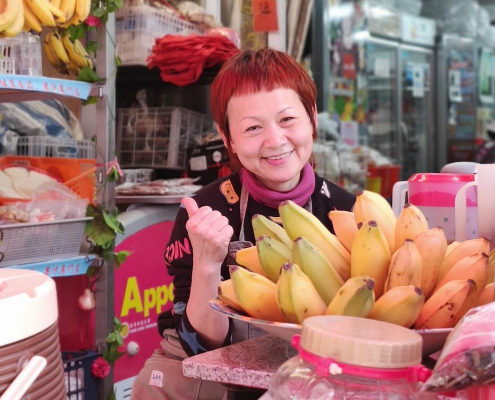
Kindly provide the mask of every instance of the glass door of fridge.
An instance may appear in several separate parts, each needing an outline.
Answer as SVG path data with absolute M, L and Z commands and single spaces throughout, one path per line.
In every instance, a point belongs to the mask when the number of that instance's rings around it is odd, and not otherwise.
M 406 180 L 415 173 L 422 172 L 433 172 L 435 166 L 432 162 L 435 153 L 434 142 L 434 110 L 433 103 L 434 99 L 431 81 L 433 70 L 433 62 L 434 56 L 432 50 L 415 46 L 401 45 L 399 54 L 400 76 L 400 127 L 401 141 L 400 157 L 402 161 L 402 179 Z
M 397 43 L 379 39 L 369 38 L 366 44 L 366 71 L 368 102 L 367 124 L 368 136 L 368 145 L 390 159 L 392 163 L 400 163 L 401 156 L 399 151 L 400 145 L 398 131 L 398 92 L 397 88 L 398 56 L 398 45 Z

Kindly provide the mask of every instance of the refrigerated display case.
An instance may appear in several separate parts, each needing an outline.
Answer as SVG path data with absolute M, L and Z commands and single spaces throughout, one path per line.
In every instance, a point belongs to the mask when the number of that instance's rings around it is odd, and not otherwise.
M 453 162 L 473 160 L 476 147 L 477 103 L 477 86 L 476 82 L 477 56 L 477 47 L 472 39 L 464 38 L 453 35 L 444 35 L 439 40 L 437 50 L 437 110 L 438 150 L 438 159 L 439 167 Z
M 364 2 L 343 2 L 338 6 L 327 7 L 325 18 L 315 18 L 315 23 L 328 24 L 329 41 L 321 41 L 328 47 L 329 59 L 326 81 L 321 74 L 317 75 L 319 85 L 328 82 L 328 105 L 331 116 L 340 123 L 352 121 L 358 125 L 359 143 L 370 146 L 389 158 L 391 163 L 400 165 L 402 179 L 406 179 L 416 172 L 431 172 L 439 168 L 435 162 L 436 140 L 434 126 L 434 91 L 431 83 L 434 70 L 435 20 L 403 14 Z M 325 57 L 317 56 L 314 61 L 318 64 L 314 69 L 320 69 Z M 347 134 L 341 130 L 341 135 Z

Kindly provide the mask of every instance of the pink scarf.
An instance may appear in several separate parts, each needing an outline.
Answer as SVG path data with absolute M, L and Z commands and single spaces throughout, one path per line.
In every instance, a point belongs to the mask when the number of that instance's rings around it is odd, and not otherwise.
M 301 171 L 301 176 L 299 184 L 293 189 L 287 192 L 280 192 L 274 191 L 268 188 L 260 182 L 259 182 L 254 174 L 244 168 L 241 169 L 240 174 L 240 180 L 243 186 L 245 186 L 251 196 L 258 202 L 269 207 L 277 209 L 279 205 L 282 201 L 291 200 L 300 206 L 305 206 L 313 192 L 315 187 L 315 175 L 311 166 L 308 162 Z

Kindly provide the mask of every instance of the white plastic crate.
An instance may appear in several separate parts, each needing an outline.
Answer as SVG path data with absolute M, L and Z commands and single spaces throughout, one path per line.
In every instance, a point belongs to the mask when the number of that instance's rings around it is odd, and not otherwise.
M 26 32 L 21 32 L 18 36 L 11 38 L 0 38 L 0 74 L 38 76 L 42 76 L 42 60 L 40 39 L 38 35 L 33 35 Z
M 79 254 L 86 221 L 92 218 L 80 218 L 49 222 L 6 225 L 0 225 L 0 268 L 15 265 L 46 261 L 52 259 L 75 257 Z
M 95 159 L 95 148 L 93 143 L 88 140 L 81 140 L 54 138 L 47 136 L 20 136 L 17 143 L 16 155 L 21 156 L 53 157 L 62 158 Z
M 144 109 L 130 108 L 117 110 L 117 130 L 116 141 L 120 164 L 121 166 L 178 169 L 184 169 L 186 165 L 188 148 L 192 146 L 195 138 L 199 137 L 212 126 L 212 120 L 206 115 L 181 108 L 165 107 Z
M 151 6 L 141 5 L 142 6 L 127 7 L 116 10 L 116 42 L 118 55 L 123 65 L 147 65 L 147 57 L 151 54 L 152 48 L 155 44 L 155 39 L 160 38 L 168 34 L 187 36 L 193 34 L 202 35 L 204 30 L 191 22 L 181 19 L 160 9 Z

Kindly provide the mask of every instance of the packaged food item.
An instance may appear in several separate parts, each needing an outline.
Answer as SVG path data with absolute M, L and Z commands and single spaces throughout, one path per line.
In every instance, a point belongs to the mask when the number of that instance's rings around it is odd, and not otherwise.
M 474 386 L 495 384 L 495 301 L 483 306 L 471 309 L 457 325 L 449 336 L 431 377 L 427 381 L 421 390 L 425 392 L 449 392 L 461 390 Z

